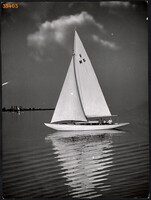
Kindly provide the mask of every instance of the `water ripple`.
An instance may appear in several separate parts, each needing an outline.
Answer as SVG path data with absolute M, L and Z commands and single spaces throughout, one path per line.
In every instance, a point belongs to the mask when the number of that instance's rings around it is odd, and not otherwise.
M 149 146 L 147 141 L 138 141 L 130 138 L 129 134 L 116 130 L 109 132 L 88 132 L 68 133 L 58 132 L 47 136 L 44 141 L 43 145 L 35 146 L 21 149 L 20 152 L 16 147 L 10 151 L 5 151 L 3 154 L 3 192 L 9 197 L 27 197 L 64 198 L 94 198 L 125 197 L 144 197 L 148 195 L 149 187 Z

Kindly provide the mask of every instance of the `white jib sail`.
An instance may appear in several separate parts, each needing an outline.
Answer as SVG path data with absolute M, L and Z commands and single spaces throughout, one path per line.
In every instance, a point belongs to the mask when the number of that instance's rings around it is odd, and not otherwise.
M 60 94 L 55 110 L 52 118 L 51 123 L 61 121 L 71 120 L 76 121 L 87 121 L 82 109 L 77 88 L 75 77 L 75 73 L 73 63 L 73 59 L 72 57 L 71 61 L 66 77 Z
M 79 37 L 76 31 L 75 30 L 74 47 L 74 54 L 75 52 L 74 58 L 75 66 L 76 76 L 78 87 L 83 108 L 85 114 L 87 118 L 93 117 L 110 116 L 111 114 L 103 94 L 96 76 L 89 58 Z

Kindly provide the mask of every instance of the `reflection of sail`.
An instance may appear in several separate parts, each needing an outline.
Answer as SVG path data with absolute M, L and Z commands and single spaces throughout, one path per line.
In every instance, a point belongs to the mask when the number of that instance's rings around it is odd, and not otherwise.
M 47 136 L 46 140 L 48 141 L 51 140 L 54 146 L 54 150 L 56 151 L 57 157 L 60 162 L 60 164 L 65 172 L 63 172 L 63 176 L 68 179 L 66 184 L 71 188 L 71 193 L 73 197 L 79 198 L 81 197 L 85 198 L 90 195 L 92 198 L 101 196 L 101 191 L 110 189 L 110 185 L 104 185 L 104 181 L 108 179 L 108 175 L 110 171 L 110 167 L 112 166 L 112 153 L 113 155 L 112 146 L 112 133 L 119 133 L 121 132 L 111 130 L 106 133 L 94 132 L 96 133 L 86 132 L 71 132 L 65 132 L 57 133 Z M 96 189 L 99 184 L 99 194 Z

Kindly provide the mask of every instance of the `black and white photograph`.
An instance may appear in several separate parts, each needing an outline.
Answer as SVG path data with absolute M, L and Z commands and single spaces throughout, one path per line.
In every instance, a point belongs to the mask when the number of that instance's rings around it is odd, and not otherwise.
M 148 79 L 149 75 L 148 60 L 148 24 L 149 20 L 148 11 L 148 1 L 141 1 L 74 1 L 22 2 L 14 1 L 1 3 L 1 51 L 2 117 L 2 195 L 4 199 L 9 198 L 14 199 L 18 198 L 27 199 L 39 198 L 56 199 L 99 199 L 150 198 L 149 183 L 149 94 Z

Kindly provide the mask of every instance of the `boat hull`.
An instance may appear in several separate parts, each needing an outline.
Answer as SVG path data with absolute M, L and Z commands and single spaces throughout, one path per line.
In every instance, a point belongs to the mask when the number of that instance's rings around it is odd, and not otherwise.
M 114 124 L 108 125 L 110 124 L 100 125 L 81 125 L 65 124 L 59 124 L 45 123 L 46 126 L 55 130 L 62 131 L 84 131 L 99 130 L 106 130 L 118 128 L 122 126 L 128 125 L 130 123 L 120 123 Z

